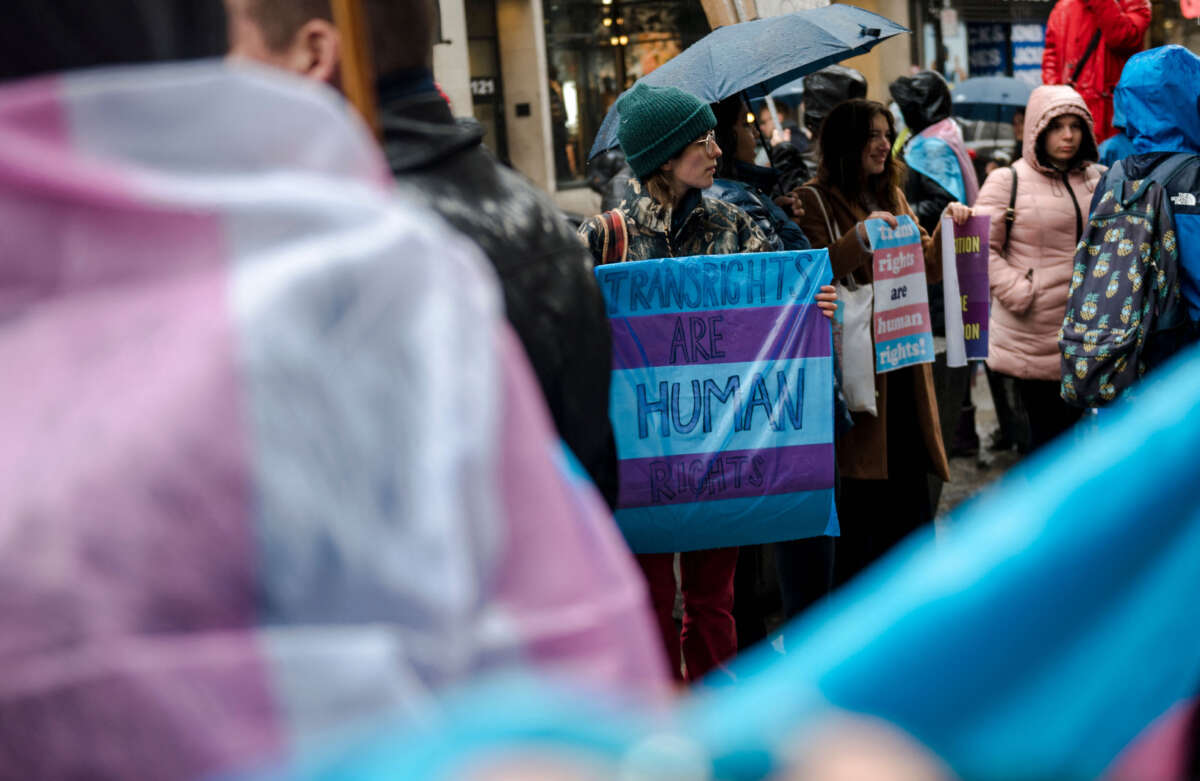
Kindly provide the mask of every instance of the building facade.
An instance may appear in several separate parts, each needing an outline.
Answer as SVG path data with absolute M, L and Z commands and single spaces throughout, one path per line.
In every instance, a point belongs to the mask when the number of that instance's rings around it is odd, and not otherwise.
M 706 34 L 714 26 L 826 5 L 828 0 L 442 0 L 442 43 L 435 48 L 435 75 L 452 102 L 456 116 L 474 116 L 485 129 L 485 142 L 495 155 L 549 193 L 565 192 L 584 187 L 587 157 L 598 126 L 617 96 L 635 81 Z M 913 35 L 893 37 L 863 56 L 844 61 L 867 76 L 870 98 L 888 102 L 888 81 L 919 68 L 938 69 L 951 83 L 981 75 L 1012 75 L 1039 85 L 1045 25 L 1055 0 L 862 0 L 855 4 L 910 27 Z M 1200 24 L 1183 16 L 1180 0 L 1153 0 L 1154 19 L 1146 44 L 1180 43 L 1196 51 L 1200 45 Z

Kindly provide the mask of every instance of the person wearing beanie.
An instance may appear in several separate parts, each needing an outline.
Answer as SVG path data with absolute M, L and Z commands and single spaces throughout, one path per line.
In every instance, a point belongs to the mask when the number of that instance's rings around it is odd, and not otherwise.
M 617 211 L 624 219 L 629 239 L 625 260 L 766 251 L 769 247 L 766 236 L 742 210 L 723 202 L 703 197 L 700 191 L 712 185 L 722 151 L 715 141 L 716 119 L 710 106 L 688 92 L 672 87 L 653 87 L 638 83 L 619 98 L 615 108 L 621 113 L 617 139 L 633 172 Z M 601 215 L 585 221 L 579 231 L 598 263 L 604 263 L 606 227 Z
M 710 106 L 689 93 L 673 87 L 653 87 L 637 83 L 618 100 L 618 141 L 633 172 L 620 206 L 608 214 L 623 222 L 628 239 L 622 254 L 614 258 L 614 243 L 604 214 L 587 219 L 578 230 L 597 264 L 658 258 L 759 252 L 773 249 L 762 231 L 744 211 L 733 205 L 701 195 L 701 190 L 712 186 L 722 151 L 715 139 L 716 118 Z M 735 570 L 739 551 L 736 547 L 684 552 L 679 557 L 684 610 L 682 635 L 673 618 L 676 588 L 672 553 L 641 554 L 636 556 L 649 584 L 653 608 L 676 680 L 695 681 L 713 670 L 721 670 L 738 649 L 733 612 Z M 834 289 L 826 286 L 818 296 L 818 304 L 828 317 L 836 306 Z

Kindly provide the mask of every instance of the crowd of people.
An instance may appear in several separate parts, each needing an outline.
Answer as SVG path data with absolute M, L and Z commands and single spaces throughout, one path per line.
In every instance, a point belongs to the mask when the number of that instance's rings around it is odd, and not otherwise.
M 1169 159 L 1172 175 L 1158 183 L 1172 209 L 1170 227 L 1134 252 L 1177 260 L 1177 276 L 1144 281 L 1187 316 L 1139 335 L 1138 377 L 1191 341 L 1200 293 L 1200 58 L 1177 46 L 1124 56 L 1138 28 L 1118 12 L 1100 14 L 1105 44 L 1090 66 L 1057 8 L 1050 29 L 1070 43 L 1027 105 L 1016 159 L 979 182 L 953 115 L 950 86 L 934 71 L 901 77 L 888 86 L 896 109 L 869 99 L 862 74 L 837 65 L 807 76 L 803 123 L 762 135 L 757 112 L 738 95 L 711 105 L 680 89 L 636 84 L 618 99 L 620 155 L 605 157 L 607 207 L 574 231 L 549 198 L 488 154 L 478 125 L 456 120 L 434 81 L 432 2 L 367 0 L 379 93 L 381 137 L 376 145 L 337 95 L 345 50 L 327 0 L 121 0 L 89 21 L 76 3 L 20 0 L 0 29 L 0 241 L 8 257 L 0 271 L 0 358 L 24 378 L 6 393 L 2 517 L 7 594 L 0 618 L 14 685 L 0 693 L 2 721 L 27 723 L 20 739 L 0 739 L 0 764 L 26 777 L 186 778 L 224 772 L 277 751 L 287 731 L 408 705 L 472 676 L 531 658 L 560 673 L 656 699 L 715 672 L 767 633 L 761 595 L 744 596 L 762 574 L 787 619 L 800 614 L 933 520 L 973 371 L 946 366 L 944 313 L 933 315 L 938 359 L 875 376 L 875 411 L 853 409 L 835 392 L 837 539 L 825 535 L 754 547 L 629 555 L 611 518 L 619 497 L 618 456 L 608 412 L 612 342 L 594 266 L 657 258 L 810 250 L 843 286 L 873 285 L 868 221 L 917 223 L 932 303 L 941 299 L 943 222 L 989 216 L 990 371 L 1015 383 L 1035 449 L 1063 436 L 1085 413 L 1068 389 L 1085 377 L 1062 340 L 1084 278 L 1106 276 L 1118 261 L 1088 248 L 1094 214 L 1115 189 L 1152 180 Z M 369 665 L 382 657 L 406 659 L 393 685 L 360 710 L 314 683 L 331 664 Z M 1132 153 L 1106 172 L 1100 148 L 1118 134 Z M 209 682 L 202 728 L 187 700 L 199 680 Z M 321 627 L 355 654 L 307 646 Z M 386 637 L 338 634 L 374 623 L 403 627 Z M 825 285 L 814 302 L 832 320 L 839 294 Z M 114 680 L 131 693 L 111 724 Z M 225 57 L 167 72 L 162 63 Z M 1142 287 L 1112 272 L 1111 291 Z M 313 690 L 287 699 L 285 679 Z M 163 365 L 137 368 L 139 355 L 156 355 Z M 86 72 L 80 69 L 133 64 L 140 69 Z M 256 105 L 286 120 L 256 121 Z M 1129 328 L 1152 321 L 1150 303 Z

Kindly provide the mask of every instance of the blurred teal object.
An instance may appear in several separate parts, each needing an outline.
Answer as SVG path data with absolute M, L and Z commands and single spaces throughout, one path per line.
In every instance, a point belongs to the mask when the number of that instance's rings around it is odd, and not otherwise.
M 838 710 L 879 717 L 906 731 L 939 755 L 962 778 L 999 781 L 1096 779 L 1145 727 L 1178 702 L 1195 695 L 1200 677 L 1200 600 L 1195 599 L 1200 550 L 1200 353 L 1195 349 L 1145 380 L 1134 399 L 1093 418 L 1096 430 L 1060 440 L 1021 464 L 993 488 L 952 515 L 944 539 L 917 534 L 848 587 L 784 632 L 797 640 L 784 657 L 767 647 L 740 657 L 734 665 L 740 684 L 697 692 L 669 714 L 653 715 L 552 694 L 544 679 L 482 687 L 463 695 L 431 728 L 385 733 L 291 779 L 351 778 L 318 770 L 353 768 L 354 777 L 404 779 L 450 778 L 467 763 L 525 751 L 615 771 L 649 760 L 659 777 L 695 778 L 698 765 L 714 779 L 762 779 L 775 771 L 807 728 Z

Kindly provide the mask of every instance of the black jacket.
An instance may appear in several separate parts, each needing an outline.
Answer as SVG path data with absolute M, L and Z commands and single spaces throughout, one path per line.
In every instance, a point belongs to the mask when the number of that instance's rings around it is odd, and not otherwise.
M 221 57 L 228 49 L 226 16 L 221 0 L 106 0 L 102 2 L 81 2 L 77 0 L 6 0 L 3 4 L 3 22 L 0 26 L 0 81 L 47 73 L 103 66 Z
M 617 498 L 616 452 L 608 413 L 611 360 L 611 339 L 603 299 L 592 273 L 590 255 L 551 200 L 515 172 L 498 164 L 482 144 L 482 129 L 473 121 L 457 122 L 439 93 L 426 91 L 393 99 L 384 90 L 379 100 L 385 152 L 403 192 L 425 203 L 483 249 L 500 277 L 508 317 L 529 356 L 560 435 L 588 471 L 611 507 Z
M 820 130 L 826 116 L 838 105 L 847 100 L 866 97 L 868 86 L 865 77 L 855 69 L 839 65 L 831 65 L 803 77 L 804 124 L 810 136 L 810 143 L 801 153 L 810 176 L 816 176 L 819 170 L 820 158 L 819 146 Z
M 601 211 L 608 211 L 619 207 L 624 197 L 630 179 L 633 175 L 632 168 L 627 164 L 625 156 L 618 147 L 606 151 L 592 160 L 589 166 L 588 183 L 593 190 L 601 195 Z
M 941 76 L 931 71 L 923 71 L 913 75 L 899 78 L 889 86 L 889 92 L 899 108 L 913 136 L 950 116 L 952 107 L 949 87 Z M 904 186 L 905 196 L 922 228 L 932 235 L 946 206 L 955 200 L 954 196 L 934 180 L 912 168 L 907 168 Z M 933 332 L 940 336 L 945 334 L 945 317 L 942 282 L 929 285 L 929 307 Z

